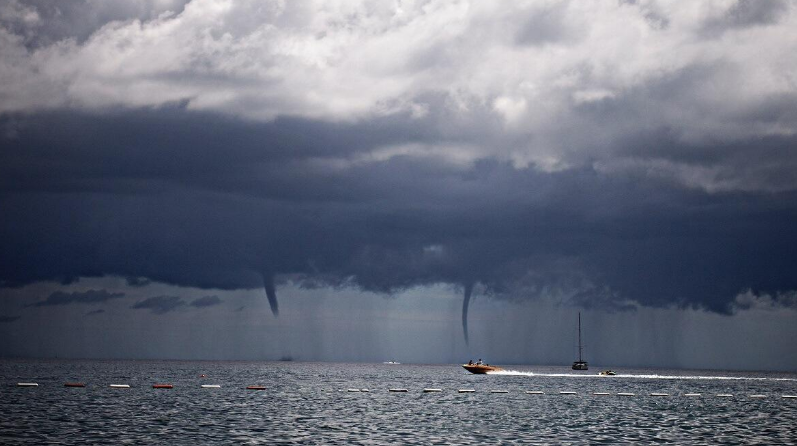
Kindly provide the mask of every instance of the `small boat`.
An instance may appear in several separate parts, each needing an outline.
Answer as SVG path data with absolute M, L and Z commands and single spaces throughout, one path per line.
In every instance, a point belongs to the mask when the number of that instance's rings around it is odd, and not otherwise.
M 396 365 L 400 364 L 400 362 L 392 361 L 385 361 L 387 362 L 383 362 L 383 364 Z
M 579 356 L 578 361 L 573 362 L 572 367 L 573 370 L 588 370 L 588 363 L 582 359 L 582 351 L 583 349 L 581 341 L 581 322 L 580 311 L 578 314 L 578 344 Z
M 489 372 L 498 371 L 504 370 L 501 368 L 496 366 L 492 366 L 485 364 L 463 364 L 462 367 L 474 374 L 485 374 Z
M 616 374 L 616 372 L 612 370 L 606 370 L 599 372 L 599 375 L 602 376 L 615 376 Z

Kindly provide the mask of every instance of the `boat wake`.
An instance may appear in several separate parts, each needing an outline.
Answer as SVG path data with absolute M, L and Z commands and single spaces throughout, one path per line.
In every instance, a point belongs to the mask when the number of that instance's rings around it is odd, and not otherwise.
M 520 376 L 539 377 L 552 377 L 575 378 L 598 379 L 615 379 L 619 378 L 642 379 L 679 380 L 720 380 L 743 381 L 797 381 L 797 379 L 791 378 L 757 377 L 724 376 L 680 375 L 639 374 L 618 374 L 610 377 L 593 374 L 551 373 L 538 373 L 525 371 L 509 370 L 494 371 L 486 373 L 492 375 Z

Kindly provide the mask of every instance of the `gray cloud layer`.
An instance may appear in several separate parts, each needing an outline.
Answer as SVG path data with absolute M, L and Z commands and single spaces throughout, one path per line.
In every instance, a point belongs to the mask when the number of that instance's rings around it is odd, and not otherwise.
M 525 5 L 441 2 L 394 6 L 372 3 L 252 2 L 216 3 L 201 0 L 173 5 L 174 15 L 146 2 L 132 2 L 124 9 L 80 19 L 84 6 L 70 2 L 63 19 L 50 21 L 52 7 L 14 1 L 0 32 L 1 104 L 0 203 L 9 217 L 0 221 L 0 282 L 7 286 L 115 273 L 143 285 L 148 280 L 208 288 L 266 287 L 288 275 L 310 286 L 353 286 L 383 292 L 431 283 L 479 284 L 478 292 L 518 299 L 554 293 L 580 304 L 619 309 L 642 305 L 696 305 L 724 311 L 744 289 L 771 292 L 797 289 L 797 193 L 797 86 L 795 82 L 797 15 L 789 2 L 729 2 L 725 4 L 658 2 L 554 2 Z M 179 297 L 159 296 L 133 306 L 163 313 L 185 304 Z
M 218 305 L 221 303 L 221 299 L 217 296 L 205 296 L 192 300 L 189 305 L 199 308 L 209 307 Z
M 135 303 L 129 308 L 136 309 L 147 309 L 156 314 L 164 314 L 168 312 L 173 311 L 185 305 L 185 303 L 179 296 L 155 296 Z
M 112 293 L 105 290 L 90 290 L 83 292 L 75 292 L 69 293 L 58 291 L 52 293 L 44 300 L 31 305 L 36 307 L 65 305 L 74 304 L 93 304 L 105 302 L 112 299 L 116 299 L 124 297 L 125 293 Z

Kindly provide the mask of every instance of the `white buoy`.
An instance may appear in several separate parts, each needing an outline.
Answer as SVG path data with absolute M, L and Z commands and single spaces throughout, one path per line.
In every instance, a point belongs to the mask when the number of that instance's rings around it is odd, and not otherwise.
M 542 391 L 527 391 L 525 392 L 526 394 L 541 395 L 545 393 Z
M 110 384 L 109 387 L 112 388 L 130 388 L 130 385 L 126 384 Z
M 460 389 L 459 388 L 458 393 L 474 393 L 475 391 L 475 389 Z
M 667 393 L 662 393 L 654 392 L 649 394 L 651 395 L 649 396 L 669 396 L 669 394 Z
M 719 397 L 723 397 L 726 398 L 733 397 L 733 395 L 731 394 L 718 394 L 715 396 Z
M 700 393 L 687 393 L 683 395 L 686 397 L 698 397 L 703 395 Z
M 39 386 L 38 383 L 26 382 L 21 382 L 17 383 L 18 388 L 19 387 L 37 387 Z
M 349 388 L 351 389 L 347 389 L 347 392 L 360 392 L 360 389 L 359 389 Z
M 388 390 L 390 391 L 388 392 L 397 392 L 404 393 L 408 392 L 408 390 L 403 388 L 393 388 Z
M 201 388 L 219 388 L 222 386 L 218 385 L 201 385 Z
M 442 389 L 436 388 L 424 388 L 423 391 L 423 393 L 431 393 L 442 392 Z
M 635 393 L 625 392 L 620 392 L 616 394 L 619 396 L 635 396 Z
M 574 391 L 560 391 L 559 394 L 562 395 L 575 395 L 578 394 Z
M 508 393 L 508 391 L 506 390 L 491 390 L 490 394 L 491 393 Z
M 593 395 L 599 396 L 603 396 L 610 395 L 610 393 L 608 392 L 594 392 Z

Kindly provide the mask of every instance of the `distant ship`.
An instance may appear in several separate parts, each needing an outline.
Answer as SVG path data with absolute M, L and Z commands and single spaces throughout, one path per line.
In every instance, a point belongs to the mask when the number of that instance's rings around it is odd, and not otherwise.
M 496 371 L 500 371 L 504 369 L 496 366 L 491 366 L 487 364 L 482 364 L 469 362 L 468 364 L 463 364 L 462 367 L 474 374 L 485 374 L 489 372 Z
M 578 346 L 579 356 L 578 361 L 573 362 L 572 367 L 573 370 L 588 370 L 588 363 L 582 359 L 582 353 L 583 347 L 581 341 L 581 317 L 579 311 L 578 316 Z
M 396 365 L 400 364 L 400 362 L 392 361 L 385 361 L 387 362 L 383 362 L 383 364 L 387 364 Z

